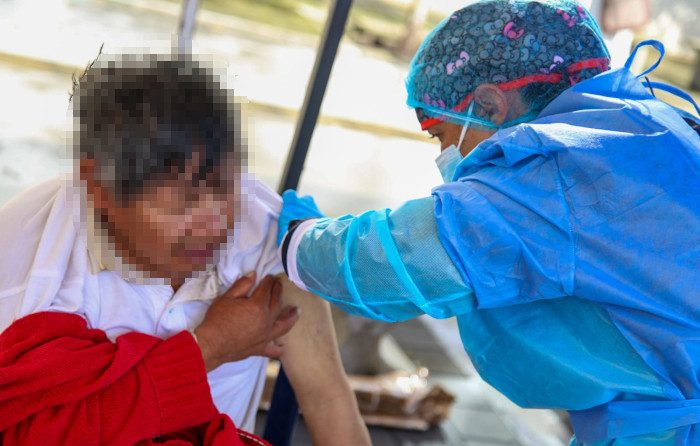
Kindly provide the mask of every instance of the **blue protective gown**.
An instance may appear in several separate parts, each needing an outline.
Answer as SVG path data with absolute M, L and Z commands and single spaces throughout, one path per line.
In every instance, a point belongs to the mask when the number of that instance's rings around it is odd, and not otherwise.
M 453 182 L 434 188 L 432 197 L 410 202 L 393 211 L 373 211 L 361 215 L 319 220 L 304 234 L 292 255 L 302 284 L 352 313 L 383 320 L 402 320 L 425 313 L 439 318 L 457 316 L 464 346 L 482 377 L 520 406 L 569 409 L 576 434 L 573 443 L 599 445 L 700 445 L 700 198 L 700 136 L 682 119 L 680 112 L 651 96 L 627 68 L 606 72 L 570 88 L 551 103 L 535 121 L 497 132 L 461 161 Z

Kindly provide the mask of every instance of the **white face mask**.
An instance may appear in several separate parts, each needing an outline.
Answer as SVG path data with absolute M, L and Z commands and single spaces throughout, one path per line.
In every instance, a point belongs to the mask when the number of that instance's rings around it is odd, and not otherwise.
M 451 182 L 454 176 L 457 167 L 463 158 L 457 147 L 453 144 L 441 152 L 435 160 L 435 162 L 445 183 Z
M 463 157 L 459 150 L 461 146 L 467 130 L 469 126 L 469 121 L 467 121 L 465 125 L 463 125 L 458 145 L 451 145 L 446 149 L 441 152 L 435 160 L 437 166 L 445 183 L 452 182 L 458 165 L 462 161 Z

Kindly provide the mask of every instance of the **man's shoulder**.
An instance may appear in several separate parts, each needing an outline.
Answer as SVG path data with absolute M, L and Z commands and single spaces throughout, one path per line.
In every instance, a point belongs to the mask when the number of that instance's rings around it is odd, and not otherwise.
M 17 196 L 0 209 L 0 250 L 3 254 L 0 258 L 0 265 L 3 272 L 0 282 L 0 288 L 7 285 L 6 281 L 14 277 L 13 281 L 26 277 L 30 270 L 38 268 L 48 272 L 51 268 L 50 262 L 69 256 L 74 244 L 77 233 L 73 217 L 73 208 L 70 203 L 68 188 L 71 183 L 68 177 L 62 176 L 51 179 L 33 187 Z
M 60 198 L 62 190 L 65 188 L 67 178 L 62 176 L 57 176 L 33 186 L 11 199 L 10 201 L 0 208 L 0 226 L 4 228 L 10 225 L 22 225 L 25 220 L 39 213 L 44 209 L 50 208 L 56 200 Z M 1 233 L 0 236 L 5 235 L 5 233 Z
M 6 256 L 8 247 L 17 245 L 23 247 L 21 251 L 26 252 L 31 250 L 31 246 L 37 244 L 41 235 L 48 230 L 65 230 L 68 226 L 72 227 L 72 214 L 67 202 L 67 189 L 68 179 L 64 177 L 56 177 L 39 184 L 21 193 L 0 209 L 0 246 Z
M 15 198 L 0 210 L 0 314 L 0 329 L 5 328 L 14 319 L 34 312 L 48 310 L 62 286 L 67 275 L 74 279 L 80 276 L 81 265 L 87 265 L 85 259 L 86 253 L 76 253 L 75 249 L 79 244 L 78 230 L 74 222 L 74 207 L 70 195 L 72 182 L 68 176 L 54 178 L 29 189 Z M 73 285 L 79 286 L 74 280 Z

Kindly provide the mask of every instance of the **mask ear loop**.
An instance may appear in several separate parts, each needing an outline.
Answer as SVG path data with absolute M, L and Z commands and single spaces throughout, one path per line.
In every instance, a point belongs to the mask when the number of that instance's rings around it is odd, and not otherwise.
M 458 150 L 462 151 L 461 150 L 461 146 L 463 141 L 466 134 L 466 132 L 469 126 L 468 121 L 466 124 L 462 125 L 462 128 L 460 136 L 458 145 L 457 146 Z
M 467 118 L 466 122 L 462 126 L 462 128 L 457 148 L 461 153 L 461 146 L 462 144 L 467 131 L 470 125 L 471 120 L 468 118 L 470 118 L 474 103 L 473 99 L 469 106 L 467 112 Z

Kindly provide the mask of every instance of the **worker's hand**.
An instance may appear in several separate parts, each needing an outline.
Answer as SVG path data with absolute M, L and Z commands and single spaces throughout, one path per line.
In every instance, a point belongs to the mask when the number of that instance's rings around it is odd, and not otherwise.
M 290 223 L 294 220 L 301 220 L 309 218 L 326 216 L 319 209 L 311 196 L 307 196 L 299 197 L 295 190 L 287 190 L 282 195 L 283 203 L 283 207 L 279 217 L 279 226 L 277 244 L 280 245 L 285 235 L 289 228 Z
M 280 357 L 284 352 L 284 347 L 273 342 L 289 331 L 299 318 L 299 308 L 291 306 L 282 307 L 280 300 L 281 286 L 278 279 L 267 275 L 250 296 L 246 297 L 252 289 L 255 282 L 255 274 L 253 273 L 237 280 L 228 291 L 213 302 L 207 312 L 203 322 L 194 330 L 202 353 L 207 371 L 212 370 L 224 363 L 240 360 L 252 356 Z

